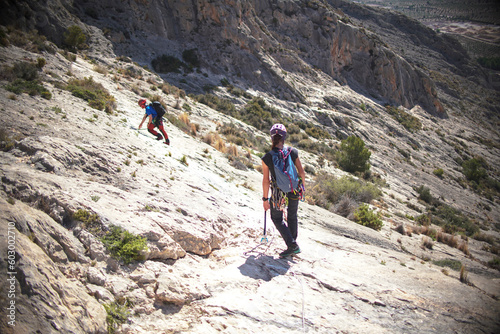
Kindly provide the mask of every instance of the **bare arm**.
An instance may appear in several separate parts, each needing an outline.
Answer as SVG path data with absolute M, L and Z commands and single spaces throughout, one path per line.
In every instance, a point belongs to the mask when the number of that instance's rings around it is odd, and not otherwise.
M 140 129 L 142 126 L 142 125 L 146 119 L 147 117 L 148 119 L 148 124 L 152 123 L 152 116 L 150 115 L 145 114 L 138 128 Z
M 300 160 L 298 156 L 295 162 L 295 165 L 297 169 L 299 175 L 302 180 L 303 185 L 305 186 L 305 172 Z
M 269 198 L 270 179 L 269 170 L 268 166 L 262 161 L 263 180 L 262 183 L 263 193 L 263 197 L 268 198 Z M 263 206 L 266 211 L 270 209 L 270 205 L 269 201 L 263 201 Z
M 144 116 L 139 126 L 138 127 L 139 130 L 142 126 L 148 115 L 146 114 L 144 114 Z

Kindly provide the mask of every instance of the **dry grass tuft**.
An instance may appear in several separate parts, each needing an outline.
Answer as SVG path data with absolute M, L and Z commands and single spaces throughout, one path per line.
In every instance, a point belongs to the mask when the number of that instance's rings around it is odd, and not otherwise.
M 197 134 L 199 127 L 197 124 L 191 123 L 191 134 L 196 137 L 197 135 Z
M 239 153 L 237 148 L 236 145 L 232 144 L 234 145 L 230 145 L 227 150 L 227 153 L 232 156 L 237 157 L 239 156 Z
M 227 149 L 225 141 L 219 136 L 216 137 L 219 137 L 215 139 L 215 142 L 214 147 L 219 151 L 222 153 L 226 153 Z
M 425 248 L 432 249 L 434 244 L 431 238 L 430 238 L 426 236 L 424 236 L 422 240 L 422 243 Z
M 344 217 L 348 218 L 352 216 L 357 207 L 357 203 L 356 202 L 352 197 L 347 194 L 343 194 L 340 200 L 334 207 L 333 212 L 334 212 Z
M 460 282 L 467 284 L 470 284 L 470 282 L 468 278 L 468 273 L 464 265 L 462 265 L 460 271 Z
M 465 254 L 465 255 L 470 256 L 470 252 L 468 247 L 468 243 L 465 241 L 461 243 L 460 243 L 457 248 Z
M 183 114 L 179 115 L 179 120 L 185 124 L 188 125 L 190 125 L 189 117 L 187 113 L 181 113 Z
M 399 224 L 395 229 L 395 231 L 401 234 L 401 235 L 405 235 L 406 233 L 406 232 L 405 228 L 403 224 Z

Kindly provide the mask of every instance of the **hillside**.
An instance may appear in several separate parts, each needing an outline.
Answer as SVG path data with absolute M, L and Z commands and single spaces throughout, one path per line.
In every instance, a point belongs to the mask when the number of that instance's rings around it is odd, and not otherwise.
M 90 0 L 75 7 L 67 1 L 52 1 L 41 9 L 37 2 L 25 1 L 22 12 L 8 1 L 2 5 L 11 17 L 24 17 L 18 27 L 2 27 L 0 99 L 2 103 L 0 134 L 1 214 L 2 272 L 14 272 L 15 280 L 3 282 L 2 292 L 14 288 L 14 299 L 5 293 L 0 298 L 2 305 L 15 301 L 15 328 L 2 313 L 1 332 L 146 333 L 254 333 L 258 331 L 281 332 L 415 333 L 496 332 L 500 326 L 498 253 L 500 210 L 498 191 L 499 171 L 498 95 L 482 70 L 469 59 L 459 43 L 398 14 L 341 1 L 315 2 L 225 2 L 178 4 L 174 1 L 122 2 Z M 268 148 L 268 127 L 280 119 L 294 132 L 289 141 L 298 148 L 307 172 L 306 201 L 299 204 L 299 243 L 304 252 L 288 261 L 276 257 L 285 245 L 267 217 L 269 242 L 259 246 L 263 223 L 260 157 Z M 379 189 L 381 195 L 367 201 L 380 214 L 384 224 L 378 232 L 347 219 L 364 200 L 352 197 L 347 214 L 337 202 L 329 202 L 324 184 L 347 182 L 336 155 L 342 141 L 352 135 L 360 137 L 371 151 L 370 172 L 354 176 Z M 166 146 L 138 127 L 143 114 L 136 101 L 142 97 L 161 100 L 168 109 L 165 123 L 172 145 Z M 132 260 L 115 255 L 106 240 L 117 227 L 144 238 L 148 248 Z M 155 72 L 163 54 L 184 62 L 172 71 Z M 86 37 L 85 43 L 69 45 L 68 32 L 75 23 Z M 480 162 L 478 178 L 468 179 L 464 171 L 473 162 Z M 15 268 L 11 266 L 10 244 L 15 248 Z M 98 99 L 87 91 L 97 87 Z M 23 30 L 37 28 L 41 35 Z
M 374 0 L 359 0 L 357 2 L 373 6 L 380 6 L 400 12 L 421 22 L 435 30 L 441 32 L 454 35 L 466 49 L 470 56 L 476 59 L 482 57 L 498 57 L 500 53 L 500 29 L 498 25 L 500 22 L 500 11 L 497 2 L 493 1 L 483 1 L 479 0 L 475 1 L 452 0 L 446 1 L 410 1 L 402 0 L 396 1 Z

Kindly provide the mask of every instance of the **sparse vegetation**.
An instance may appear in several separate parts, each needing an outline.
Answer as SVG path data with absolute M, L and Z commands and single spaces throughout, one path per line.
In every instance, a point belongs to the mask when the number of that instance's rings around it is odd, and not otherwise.
M 116 107 L 116 101 L 114 97 L 110 94 L 108 90 L 104 88 L 101 84 L 94 81 L 92 77 L 87 77 L 83 79 L 70 79 L 65 89 L 69 91 L 75 96 L 81 98 L 88 102 L 90 107 L 100 110 L 106 110 L 107 113 L 112 113 L 114 108 Z
M 120 227 L 115 225 L 111 225 L 108 232 L 101 238 L 102 242 L 114 257 L 122 260 L 126 265 L 134 261 L 139 261 L 144 259 L 143 252 L 147 250 L 146 238 L 135 235 Z
M 15 145 L 15 141 L 8 133 L 6 129 L 2 128 L 0 128 L 0 150 L 6 152 L 12 149 Z
M 442 267 L 447 267 L 453 270 L 458 271 L 461 269 L 462 265 L 463 264 L 459 261 L 454 259 L 444 259 L 442 260 L 436 260 L 432 261 L 433 264 Z
M 175 57 L 171 55 L 162 55 L 152 60 L 151 64 L 154 70 L 159 73 L 168 73 L 172 72 L 176 73 L 180 73 L 180 70 L 182 66 L 187 67 L 186 66 L 182 61 Z
M 79 221 L 83 223 L 83 227 L 88 230 L 92 233 L 95 234 L 99 234 L 101 230 L 101 221 L 98 215 L 93 213 L 91 213 L 85 209 L 78 209 L 77 211 L 73 213 L 73 220 Z
M 345 176 L 338 179 L 330 174 L 321 171 L 315 178 L 315 182 L 311 189 L 310 195 L 310 201 L 315 204 L 328 209 L 333 205 L 339 204 L 343 197 L 348 196 L 351 201 L 369 203 L 373 200 L 379 198 L 382 194 L 381 190 L 374 184 L 363 180 L 348 176 Z
M 370 208 L 368 204 L 362 204 L 355 210 L 354 215 L 354 219 L 357 223 L 362 225 L 373 229 L 378 231 L 382 228 L 383 224 L 380 212 L 376 212 Z
M 386 105 L 386 109 L 389 114 L 409 131 L 411 132 L 415 132 L 422 129 L 422 124 L 419 119 L 400 109 L 389 105 Z
M 27 62 L 17 62 L 11 67 L 4 67 L 2 71 L 1 77 L 4 77 L 11 82 L 5 86 L 5 89 L 16 94 L 26 93 L 33 96 L 35 95 L 39 95 L 46 99 L 50 100 L 52 98 L 52 94 L 44 87 L 39 78 L 39 72 L 40 68 L 37 63 Z
M 369 160 L 371 155 L 370 151 L 365 147 L 365 143 L 361 138 L 354 136 L 350 136 L 346 140 L 342 140 L 340 149 L 338 153 L 338 161 L 339 165 L 344 171 L 352 173 L 359 172 L 364 172 L 369 170 L 370 168 Z
M 189 165 L 187 161 L 187 158 L 184 154 L 179 160 L 180 162 L 186 166 L 190 166 Z
M 69 47 L 70 49 L 74 51 L 74 50 L 83 49 L 87 47 L 85 43 L 87 39 L 87 38 L 83 31 L 79 26 L 73 25 L 74 26 L 70 26 L 64 34 L 64 41 L 65 45 Z
M 128 306 L 130 306 L 130 302 L 126 301 L 122 303 L 114 302 L 107 304 L 103 305 L 107 313 L 106 319 L 108 326 L 108 334 L 114 333 L 119 326 L 127 321 L 130 314 L 128 310 Z

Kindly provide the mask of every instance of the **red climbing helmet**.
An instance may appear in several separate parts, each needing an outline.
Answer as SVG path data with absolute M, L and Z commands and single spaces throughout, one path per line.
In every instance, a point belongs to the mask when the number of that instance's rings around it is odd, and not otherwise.
M 145 108 L 146 106 L 146 101 L 147 103 L 146 99 L 140 99 L 138 102 L 138 103 L 141 108 Z
M 278 124 L 275 124 L 271 127 L 270 132 L 272 137 L 276 135 L 280 135 L 283 139 L 285 139 L 287 135 L 287 132 L 285 126 L 282 124 L 276 123 Z

